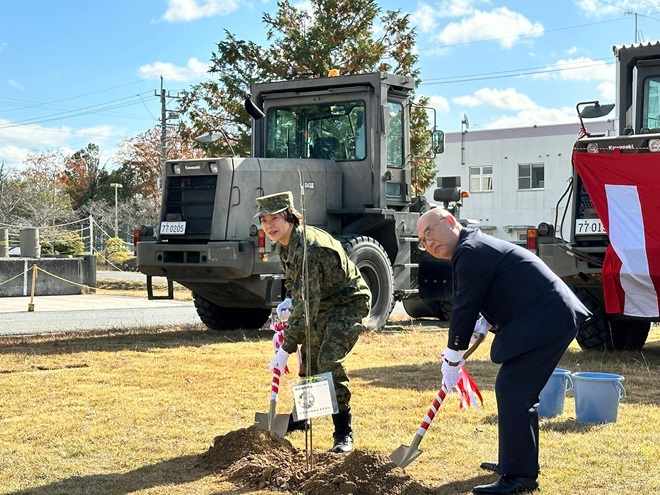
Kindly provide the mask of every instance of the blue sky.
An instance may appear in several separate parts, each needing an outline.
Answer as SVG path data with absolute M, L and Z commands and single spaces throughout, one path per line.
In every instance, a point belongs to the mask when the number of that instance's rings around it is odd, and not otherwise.
M 276 11 L 276 1 L 212 0 L 116 0 L 105 2 L 74 0 L 25 0 L 0 3 L 0 163 L 19 169 L 26 154 L 61 149 L 70 154 L 92 142 L 101 146 L 102 160 L 111 167 L 117 143 L 159 124 L 160 104 L 153 92 L 160 90 L 160 76 L 164 76 L 164 89 L 174 93 L 204 79 L 211 55 L 227 29 L 240 39 L 266 44 L 262 13 Z M 614 101 L 615 68 L 612 46 L 657 40 L 660 27 L 660 1 L 634 0 L 453 0 L 406 2 L 378 0 L 383 12 L 402 8 L 417 26 L 422 84 L 419 93 L 430 97 L 438 113 L 438 126 L 447 132 L 459 131 L 465 114 L 471 130 L 575 122 L 575 103 L 587 100 Z

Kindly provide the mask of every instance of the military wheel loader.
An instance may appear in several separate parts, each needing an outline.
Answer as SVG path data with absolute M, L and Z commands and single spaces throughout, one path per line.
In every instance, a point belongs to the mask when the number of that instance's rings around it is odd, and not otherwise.
M 285 296 L 278 258 L 255 217 L 257 197 L 291 189 L 297 206 L 304 194 L 306 224 L 320 227 L 338 238 L 363 275 L 373 295 L 370 325 L 377 329 L 385 324 L 397 300 L 402 302 L 411 315 L 445 317 L 452 298 L 451 274 L 448 262 L 433 259 L 426 253 L 417 251 L 417 218 L 432 205 L 412 193 L 411 182 L 415 171 L 410 143 L 412 94 L 415 84 L 411 77 L 377 73 L 253 84 L 245 108 L 253 118 L 251 157 L 227 156 L 213 158 L 170 160 L 165 163 L 162 181 L 162 208 L 158 227 L 142 226 L 136 247 L 138 270 L 147 275 L 148 292 L 151 296 L 151 277 L 160 275 L 191 289 L 199 317 L 208 328 L 219 330 L 262 327 L 274 306 Z M 426 157 L 431 158 L 443 151 L 444 134 L 435 128 L 435 116 L 433 112 L 433 129 L 429 129 L 431 146 Z M 434 278 L 418 280 L 420 262 L 437 265 Z M 223 130 L 211 130 L 205 138 L 227 137 Z

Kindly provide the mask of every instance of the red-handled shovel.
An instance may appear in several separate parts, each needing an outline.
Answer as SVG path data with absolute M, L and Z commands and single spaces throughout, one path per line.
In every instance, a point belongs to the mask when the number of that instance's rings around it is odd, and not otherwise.
M 289 414 L 276 414 L 276 406 L 279 389 L 280 371 L 276 366 L 273 371 L 271 386 L 270 405 L 268 413 L 255 413 L 255 424 L 265 430 L 274 432 L 279 436 L 283 438 L 286 435 L 289 421 Z
M 399 467 L 404 468 L 414 461 L 422 452 L 418 447 L 448 392 L 444 382 L 416 433 L 412 441 L 410 446 L 400 445 L 390 456 L 390 460 Z M 485 338 L 484 334 L 479 336 L 476 341 L 464 354 L 463 359 L 467 359 L 472 354 Z M 471 402 L 467 392 L 463 387 L 459 386 L 459 390 L 462 400 L 461 404 Z M 477 387 L 464 369 L 462 371 L 471 385 Z M 478 389 L 475 394 L 479 395 Z

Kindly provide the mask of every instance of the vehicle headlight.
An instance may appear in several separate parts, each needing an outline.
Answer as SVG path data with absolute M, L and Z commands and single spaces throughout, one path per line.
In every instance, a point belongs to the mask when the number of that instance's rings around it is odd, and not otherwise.
M 599 151 L 599 147 L 598 143 L 594 142 L 587 144 L 586 148 L 587 152 L 592 153 L 598 153 Z
M 181 174 L 181 165 L 177 163 L 174 163 L 172 167 L 173 173 L 178 175 Z
M 217 173 L 218 171 L 218 167 L 217 163 L 213 162 L 212 161 L 209 165 L 209 170 L 213 173 Z
M 656 138 L 652 139 L 650 139 L 648 143 L 648 147 L 650 152 L 660 152 L 660 139 Z

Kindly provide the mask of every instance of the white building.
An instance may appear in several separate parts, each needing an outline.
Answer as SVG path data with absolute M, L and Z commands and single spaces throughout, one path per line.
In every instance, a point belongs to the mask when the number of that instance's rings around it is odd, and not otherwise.
M 479 221 L 481 229 L 497 237 L 511 241 L 525 240 L 527 227 L 535 227 L 542 221 L 554 223 L 558 202 L 567 189 L 572 172 L 571 157 L 572 148 L 578 134 L 579 126 L 578 122 L 571 124 L 447 133 L 445 137 L 445 152 L 436 158 L 438 173 L 437 186 L 430 187 L 426 194 L 428 201 L 443 206 L 432 198 L 436 187 L 452 186 L 452 177 L 460 177 L 460 187 L 471 194 L 461 202 L 460 217 Z M 590 133 L 612 134 L 615 128 L 615 121 L 592 122 L 584 122 Z M 565 197 L 558 211 L 560 220 L 566 205 Z M 569 235 L 569 220 L 564 227 L 564 237 Z

